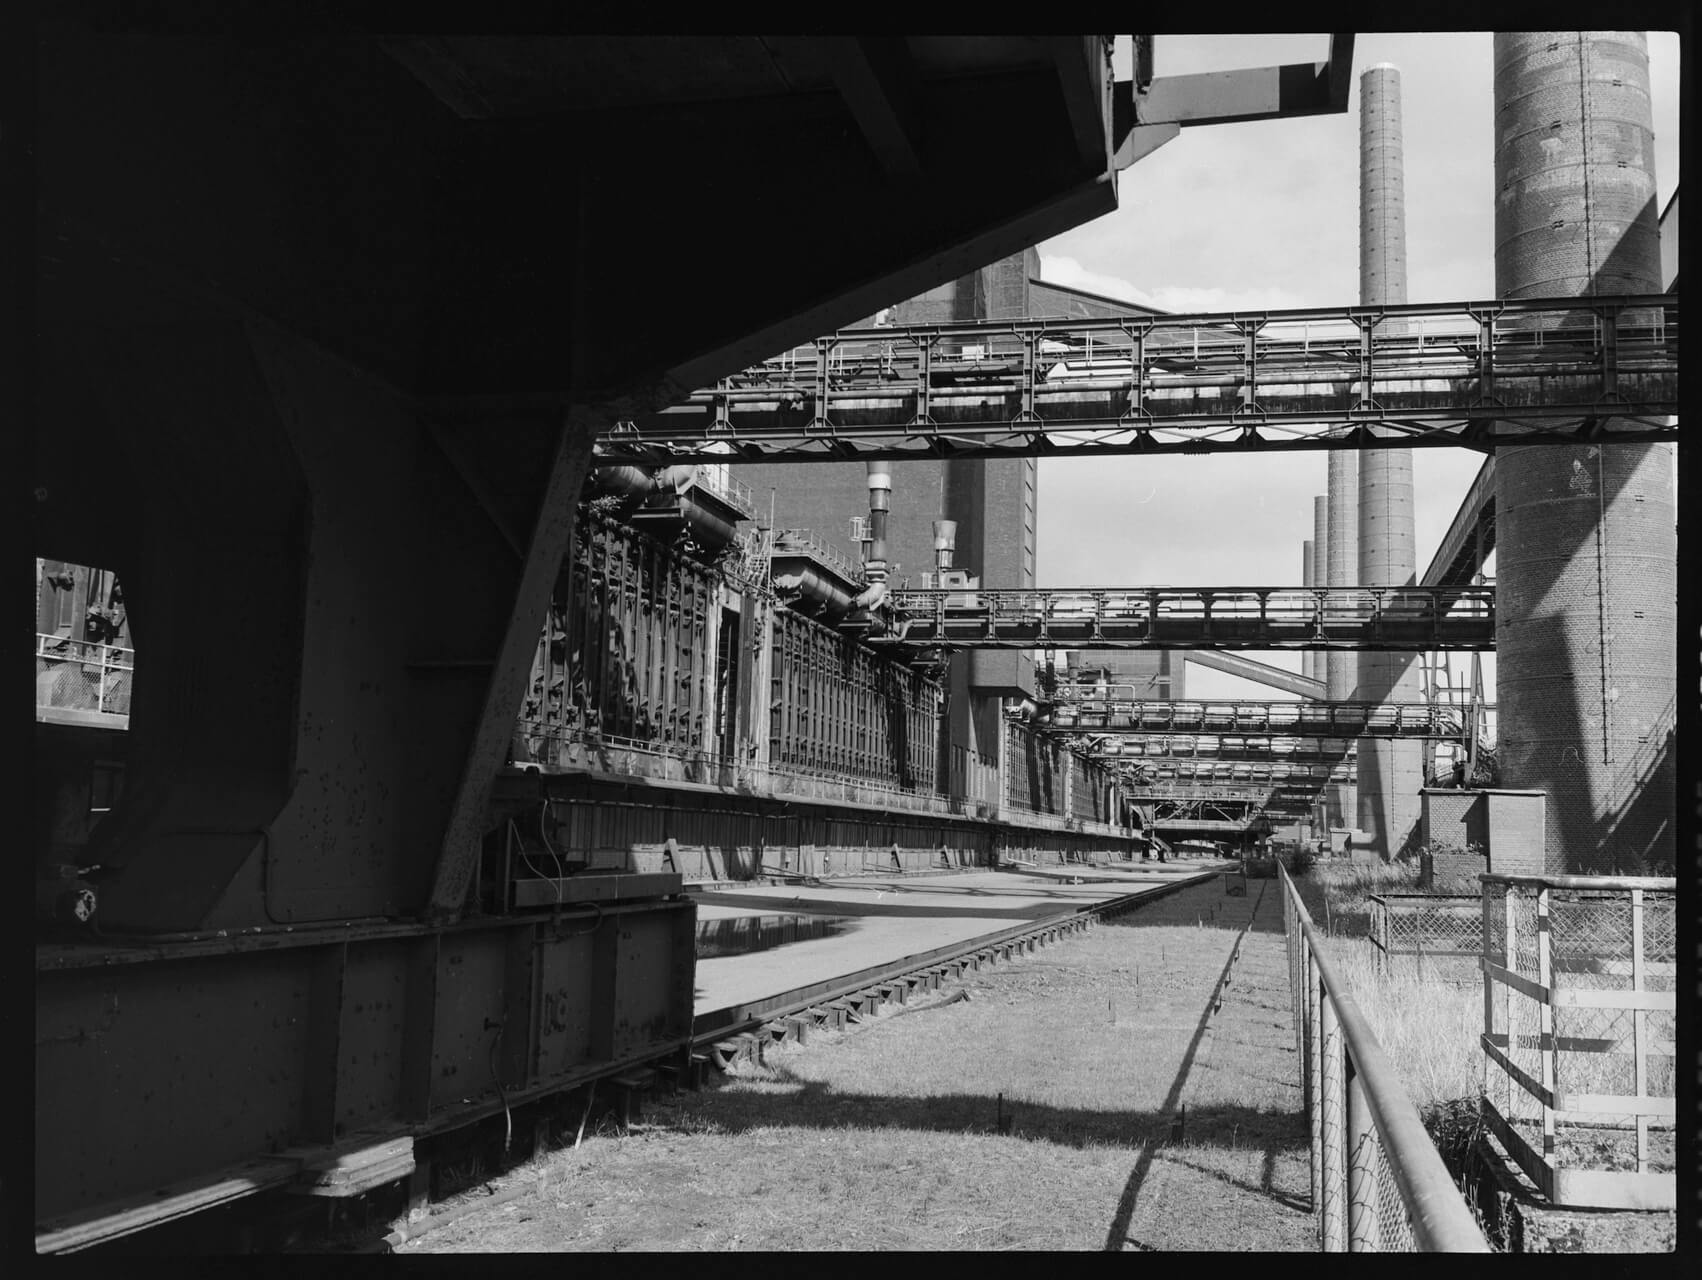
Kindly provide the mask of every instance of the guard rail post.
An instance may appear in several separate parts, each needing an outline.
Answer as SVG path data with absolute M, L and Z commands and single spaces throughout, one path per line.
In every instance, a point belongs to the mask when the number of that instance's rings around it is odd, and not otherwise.
M 1278 867 L 1290 944 L 1296 947 L 1294 1008 L 1303 1025 L 1303 1093 L 1310 1111 L 1312 1202 L 1323 1251 L 1407 1249 L 1425 1252 L 1489 1252 L 1489 1248 L 1389 1061 L 1342 980 L 1334 973 L 1323 939 L 1304 908 L 1286 868 Z

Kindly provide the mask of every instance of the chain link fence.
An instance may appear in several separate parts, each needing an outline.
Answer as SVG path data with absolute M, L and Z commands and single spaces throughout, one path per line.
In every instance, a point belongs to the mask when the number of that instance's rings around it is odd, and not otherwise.
M 1311 1199 L 1322 1251 L 1489 1252 L 1489 1247 L 1377 1040 L 1324 954 L 1320 937 L 1285 868 L 1279 868 L 1298 1054 L 1302 1067 L 1302 1090 L 1311 1130 Z
M 1488 1061 L 1483 1106 L 1484 1121 L 1528 1176 L 1555 1205 L 1659 1209 L 1675 1205 L 1676 880 L 1666 878 L 1485 875 L 1482 910 L 1485 1055 Z
M 129 716 L 134 675 L 134 649 L 38 633 L 35 659 L 36 705 L 40 708 L 95 712 L 117 716 Z
M 1369 896 L 1369 938 L 1375 950 L 1379 972 L 1386 974 L 1410 974 L 1419 980 L 1471 985 L 1480 979 L 1483 927 L 1480 895 L 1409 894 L 1387 893 Z

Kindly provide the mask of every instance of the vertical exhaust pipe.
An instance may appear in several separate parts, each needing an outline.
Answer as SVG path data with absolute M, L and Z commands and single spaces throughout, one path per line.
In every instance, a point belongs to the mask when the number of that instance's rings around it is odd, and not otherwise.
M 867 462 L 867 482 L 869 494 L 870 522 L 870 544 L 866 565 L 866 577 L 870 584 L 887 581 L 887 520 L 890 509 L 892 483 L 889 462 Z
M 935 520 L 933 524 L 933 543 L 936 559 L 936 572 L 943 572 L 952 568 L 955 548 L 955 538 L 956 522 L 948 520 Z
M 864 576 L 868 587 L 853 601 L 858 608 L 871 609 L 880 604 L 889 590 L 887 556 L 887 523 L 892 485 L 889 462 L 871 462 L 866 463 L 870 513 L 869 538 L 865 554 Z

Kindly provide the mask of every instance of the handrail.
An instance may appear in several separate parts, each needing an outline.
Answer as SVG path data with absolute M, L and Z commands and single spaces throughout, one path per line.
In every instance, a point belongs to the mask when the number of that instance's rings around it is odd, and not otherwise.
M 1304 948 L 1305 965 L 1315 974 L 1322 998 L 1331 1006 L 1347 1058 L 1382 1147 L 1383 1160 L 1397 1186 L 1418 1250 L 1425 1252 L 1490 1252 L 1489 1248 L 1376 1036 L 1326 954 L 1327 950 L 1286 869 L 1278 863 L 1278 873 Z M 1308 1009 L 1311 994 L 1294 991 L 1300 1010 Z M 1308 1079 L 1308 1110 L 1321 1104 Z M 1356 1194 L 1356 1178 L 1346 1177 L 1349 1200 Z M 1338 1170 L 1346 1168 L 1348 1152 L 1332 1164 Z M 1349 1092 L 1348 1107 L 1353 1108 L 1353 1094 Z
M 1477 878 L 1487 883 L 1540 887 L 1592 890 L 1637 890 L 1677 892 L 1677 879 L 1672 877 L 1519 874 L 1505 873 L 1483 873 Z

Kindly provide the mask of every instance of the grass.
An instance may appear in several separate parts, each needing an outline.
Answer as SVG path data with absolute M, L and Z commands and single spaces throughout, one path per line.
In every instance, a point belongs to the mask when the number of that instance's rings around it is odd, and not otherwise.
M 1444 1160 L 1457 1176 L 1479 1131 L 1478 1104 L 1484 1082 L 1485 1060 L 1479 1039 L 1483 1013 L 1481 987 L 1420 980 L 1410 964 L 1379 972 L 1376 951 L 1368 938 L 1372 894 L 1416 891 L 1419 869 L 1415 861 L 1384 863 L 1331 860 L 1319 862 L 1295 882 L 1316 925 L 1325 925 L 1330 958 L 1395 1069 Z
M 1227 899 L 1216 883 L 1191 889 L 1037 953 L 975 973 L 964 986 L 972 998 L 891 1014 L 843 1033 L 816 1033 L 805 1046 L 772 1047 L 764 1065 L 738 1068 L 714 1087 L 651 1103 L 644 1125 L 626 1135 L 606 1130 L 537 1163 L 538 1192 L 447 1225 L 403 1251 L 862 1250 L 1305 1249 L 1311 1247 L 1305 1122 L 1301 1115 L 1283 942 L 1273 885 L 1217 1016 L 1203 1017 L 1211 992 L 1258 897 Z

